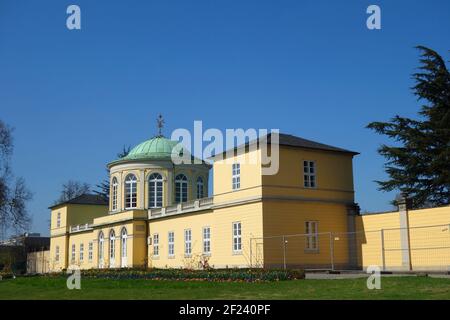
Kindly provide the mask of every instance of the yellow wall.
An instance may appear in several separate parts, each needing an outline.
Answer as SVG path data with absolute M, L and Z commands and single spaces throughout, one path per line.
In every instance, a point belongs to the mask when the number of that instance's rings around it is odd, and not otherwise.
M 149 234 L 153 237 L 154 233 L 159 233 L 159 249 L 160 253 L 158 258 L 153 258 L 153 247 L 149 246 L 149 264 L 154 267 L 162 268 L 171 267 L 193 267 L 197 268 L 202 255 L 202 250 L 203 242 L 202 233 L 203 227 L 209 226 L 211 231 L 211 254 L 208 260 L 209 265 L 216 268 L 249 266 L 250 261 L 249 242 L 251 237 L 262 237 L 262 203 L 253 203 L 233 207 L 212 210 L 197 214 L 174 216 L 169 218 L 165 218 L 150 220 L 149 225 Z M 242 254 L 234 254 L 232 248 L 232 222 L 241 222 L 242 228 Z M 191 229 L 192 235 L 192 257 L 185 257 L 184 252 L 184 229 Z M 175 234 L 175 258 L 168 258 L 168 232 L 172 230 Z
M 287 266 L 295 267 L 294 266 L 330 268 L 333 259 L 335 264 L 346 264 L 348 259 L 347 242 L 344 238 L 335 242 L 334 255 L 332 259 L 331 252 L 330 241 L 332 236 L 331 232 L 338 233 L 347 232 L 347 210 L 345 205 L 340 204 L 313 202 L 287 201 L 264 201 L 263 207 L 264 217 L 263 215 L 264 235 L 265 239 L 257 241 L 264 244 L 264 261 L 266 267 L 273 266 L 283 266 L 285 256 Z M 318 242 L 319 250 L 315 251 L 307 250 L 306 245 L 306 221 L 318 221 Z M 286 250 L 284 256 L 282 235 L 293 235 L 285 237 L 286 245 Z M 256 255 L 260 256 L 257 248 L 255 248 Z
M 274 195 L 288 197 L 302 197 L 319 199 L 338 200 L 354 202 L 352 162 L 352 154 L 320 151 L 316 151 L 280 146 L 280 164 L 278 174 L 274 175 L 266 175 L 262 176 L 262 182 L 264 186 L 263 191 L 264 196 Z M 304 188 L 303 162 L 304 160 L 315 161 L 316 169 L 316 188 Z

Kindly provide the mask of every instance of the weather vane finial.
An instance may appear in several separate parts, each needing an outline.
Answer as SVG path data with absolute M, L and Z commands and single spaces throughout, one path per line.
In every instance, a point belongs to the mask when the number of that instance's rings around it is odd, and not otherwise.
M 158 136 L 160 137 L 164 136 L 162 134 L 162 129 L 164 125 L 165 122 L 162 115 L 160 113 L 157 119 Z

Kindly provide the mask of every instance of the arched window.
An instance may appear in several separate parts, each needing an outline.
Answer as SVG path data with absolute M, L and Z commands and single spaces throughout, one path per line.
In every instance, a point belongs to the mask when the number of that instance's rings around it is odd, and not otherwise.
M 202 177 L 198 177 L 196 182 L 197 192 L 197 199 L 200 199 L 204 197 L 204 186 L 203 179 Z
M 111 204 L 112 211 L 116 211 L 118 207 L 118 182 L 116 177 L 114 177 L 112 181 L 112 206 Z
M 115 234 L 114 230 L 112 230 L 110 231 L 109 242 L 109 264 L 111 268 L 114 268 L 115 266 Z
M 187 201 L 187 193 L 188 183 L 187 178 L 184 174 L 180 174 L 176 176 L 175 181 L 175 201 L 176 203 L 185 202 Z
M 123 228 L 121 232 L 121 266 L 122 268 L 127 267 L 127 232 L 126 228 Z
M 137 181 L 136 177 L 132 174 L 131 174 L 126 177 L 125 182 L 125 208 L 127 209 L 131 209 L 136 208 L 137 204 Z
M 154 173 L 149 176 L 149 208 L 157 208 L 162 207 L 163 191 L 163 179 L 160 173 Z
M 100 232 L 98 240 L 99 245 L 98 246 L 98 252 L 99 264 L 99 268 L 103 268 L 104 264 L 104 236 L 103 232 Z

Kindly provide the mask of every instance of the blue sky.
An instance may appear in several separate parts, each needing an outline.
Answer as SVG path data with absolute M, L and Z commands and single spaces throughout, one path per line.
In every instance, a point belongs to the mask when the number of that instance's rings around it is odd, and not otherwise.
M 49 206 L 58 195 L 62 183 L 70 178 L 95 184 L 106 177 L 105 164 L 114 158 L 124 145 L 134 145 L 156 134 L 155 119 L 160 112 L 166 119 L 166 134 L 177 128 L 192 129 L 194 120 L 202 120 L 205 128 L 278 128 L 283 132 L 361 152 L 354 162 L 356 200 L 364 211 L 390 210 L 393 194 L 379 192 L 373 180 L 385 178 L 383 167 L 384 159 L 377 154 L 376 148 L 387 139 L 364 128 L 372 120 L 386 120 L 396 114 L 414 117 L 420 105 L 409 89 L 413 84 L 410 75 L 418 65 L 418 51 L 412 47 L 420 44 L 433 48 L 449 60 L 450 2 L 446 0 L 420 1 L 274 1 L 260 0 L 124 1 L 49 0 L 33 1 L 0 0 L 0 118 L 14 127 L 15 146 L 13 164 L 15 175 L 24 177 L 35 196 L 28 208 L 33 217 L 33 230 L 48 235 Z M 69 31 L 66 27 L 66 7 L 75 3 L 81 7 L 82 31 Z M 366 7 L 371 4 L 380 5 L 382 12 L 382 29 L 371 31 L 366 28 Z

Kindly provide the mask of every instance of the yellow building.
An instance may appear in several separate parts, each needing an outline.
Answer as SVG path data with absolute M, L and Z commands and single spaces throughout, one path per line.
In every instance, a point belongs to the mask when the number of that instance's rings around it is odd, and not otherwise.
M 178 267 L 199 268 L 206 265 L 217 268 L 234 267 L 273 267 L 292 266 L 329 267 L 331 249 L 335 265 L 348 265 L 353 263 L 349 258 L 351 249 L 346 244 L 336 249 L 330 247 L 329 232 L 350 232 L 355 230 L 355 215 L 359 212 L 354 200 L 352 160 L 357 153 L 288 135 L 279 134 L 279 169 L 276 175 L 263 175 L 263 149 L 246 147 L 213 159 L 213 192 L 209 190 L 209 172 L 212 166 L 204 162 L 189 164 L 174 164 L 171 157 L 174 152 L 178 152 L 177 143 L 159 135 L 138 145 L 125 157 L 109 163 L 110 179 L 110 192 L 109 203 L 98 196 L 85 195 L 51 207 L 51 238 L 50 263 L 52 270 L 61 270 L 75 264 L 82 268 L 115 268 L 148 266 L 162 268 Z M 280 242 L 280 235 L 288 236 Z M 302 236 L 289 238 L 289 234 Z M 271 135 L 267 139 L 270 146 Z

